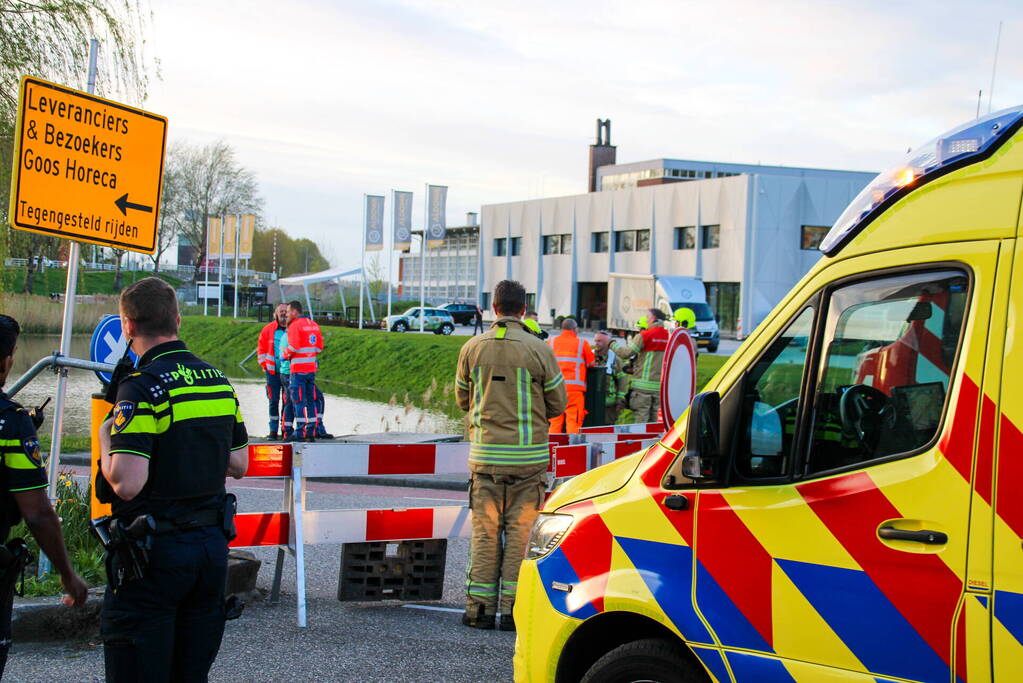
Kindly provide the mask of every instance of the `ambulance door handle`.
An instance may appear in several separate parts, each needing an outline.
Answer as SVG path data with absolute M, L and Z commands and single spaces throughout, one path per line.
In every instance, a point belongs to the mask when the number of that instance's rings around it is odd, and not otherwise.
M 878 529 L 878 536 L 883 539 L 888 540 L 900 540 L 918 542 L 930 545 L 945 545 L 948 541 L 948 536 L 943 532 L 928 530 L 907 530 L 899 529 L 889 526 L 885 526 Z

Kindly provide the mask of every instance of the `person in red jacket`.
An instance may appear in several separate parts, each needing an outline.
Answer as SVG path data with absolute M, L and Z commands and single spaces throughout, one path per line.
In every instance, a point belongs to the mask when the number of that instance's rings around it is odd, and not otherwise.
M 280 406 L 282 395 L 282 388 L 279 364 L 279 341 L 281 337 L 286 335 L 287 319 L 287 304 L 281 303 L 276 308 L 273 320 L 262 329 L 257 342 L 257 357 L 259 365 L 264 369 L 266 377 L 266 392 L 269 403 L 269 440 L 277 440 L 280 426 Z
M 315 377 L 318 366 L 317 357 L 323 349 L 323 337 L 319 326 L 309 317 L 303 314 L 302 304 L 297 300 L 289 302 L 287 311 L 288 321 L 287 333 L 288 343 L 283 356 L 290 361 L 290 371 L 289 390 L 295 413 L 294 439 L 309 442 L 314 441 L 316 437 L 317 425 L 320 420 L 316 405 L 317 391 L 315 384 Z

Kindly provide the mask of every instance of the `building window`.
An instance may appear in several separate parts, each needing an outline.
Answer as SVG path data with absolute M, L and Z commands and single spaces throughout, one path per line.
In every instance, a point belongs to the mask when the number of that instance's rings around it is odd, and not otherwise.
M 506 255 L 506 238 L 495 238 L 494 241 L 494 256 L 499 257 Z
M 650 251 L 650 243 L 651 233 L 650 229 L 636 230 L 636 251 Z
M 510 247 L 509 251 L 511 256 L 518 256 L 520 253 L 521 237 L 511 237 L 510 240 Z
M 561 234 L 559 235 L 546 235 L 542 237 L 542 252 L 544 255 L 557 254 L 571 254 L 572 235 L 568 234 Z
M 642 251 L 650 251 L 650 229 L 642 229 L 640 230 L 615 231 L 615 252 Z
M 480 296 L 480 306 L 483 311 L 488 311 L 490 308 L 490 302 L 491 292 L 483 292 Z
M 675 240 L 674 249 L 694 249 L 696 241 L 695 231 L 696 232 L 695 226 L 687 226 L 683 227 L 675 227 L 674 232 Z
M 596 232 L 592 234 L 592 252 L 597 253 L 605 253 L 609 251 L 609 234 L 606 230 L 602 232 Z
M 636 231 L 632 230 L 626 231 L 615 231 L 615 252 L 628 252 L 635 251 L 636 247 Z
M 527 311 L 535 310 L 536 304 L 536 293 L 526 293 L 526 307 Z
M 702 236 L 701 245 L 703 249 L 716 248 L 720 246 L 720 225 L 707 225 L 702 227 Z
M 829 231 L 830 227 L 803 225 L 801 228 L 801 250 L 815 250 L 819 248 L 820 244 Z

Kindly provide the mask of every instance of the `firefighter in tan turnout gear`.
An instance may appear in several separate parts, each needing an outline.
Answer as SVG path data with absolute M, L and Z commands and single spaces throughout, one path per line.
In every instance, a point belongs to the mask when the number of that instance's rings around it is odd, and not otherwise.
M 470 443 L 470 480 L 469 501 L 472 514 L 472 534 L 467 572 L 465 625 L 483 629 L 515 630 L 512 614 L 519 568 L 523 560 L 530 530 L 544 498 L 548 459 L 548 420 L 564 412 L 568 403 L 563 375 L 550 347 L 526 329 L 521 319 L 526 309 L 526 290 L 518 282 L 506 280 L 495 285 L 493 309 L 498 318 L 487 332 L 468 341 L 460 350 L 456 378 L 456 390 L 459 406 L 466 411 Z M 495 621 L 496 612 L 502 615 L 499 623 Z
M 661 369 L 669 335 L 664 325 L 666 315 L 659 309 L 650 309 L 647 316 L 648 326 L 633 337 L 627 345 L 620 345 L 614 348 L 614 353 L 624 360 L 632 360 L 631 395 L 629 405 L 633 412 L 633 423 L 649 423 L 657 421 L 660 401 Z

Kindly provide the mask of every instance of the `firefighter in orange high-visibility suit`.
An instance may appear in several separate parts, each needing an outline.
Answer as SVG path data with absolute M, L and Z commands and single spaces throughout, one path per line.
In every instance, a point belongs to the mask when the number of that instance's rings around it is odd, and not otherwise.
M 579 433 L 585 417 L 586 368 L 595 364 L 594 353 L 587 342 L 576 335 L 577 325 L 575 319 L 567 318 L 563 321 L 561 334 L 548 341 L 553 350 L 557 362 L 563 374 L 568 397 L 568 404 L 565 412 L 550 421 L 550 432 L 555 433 Z

